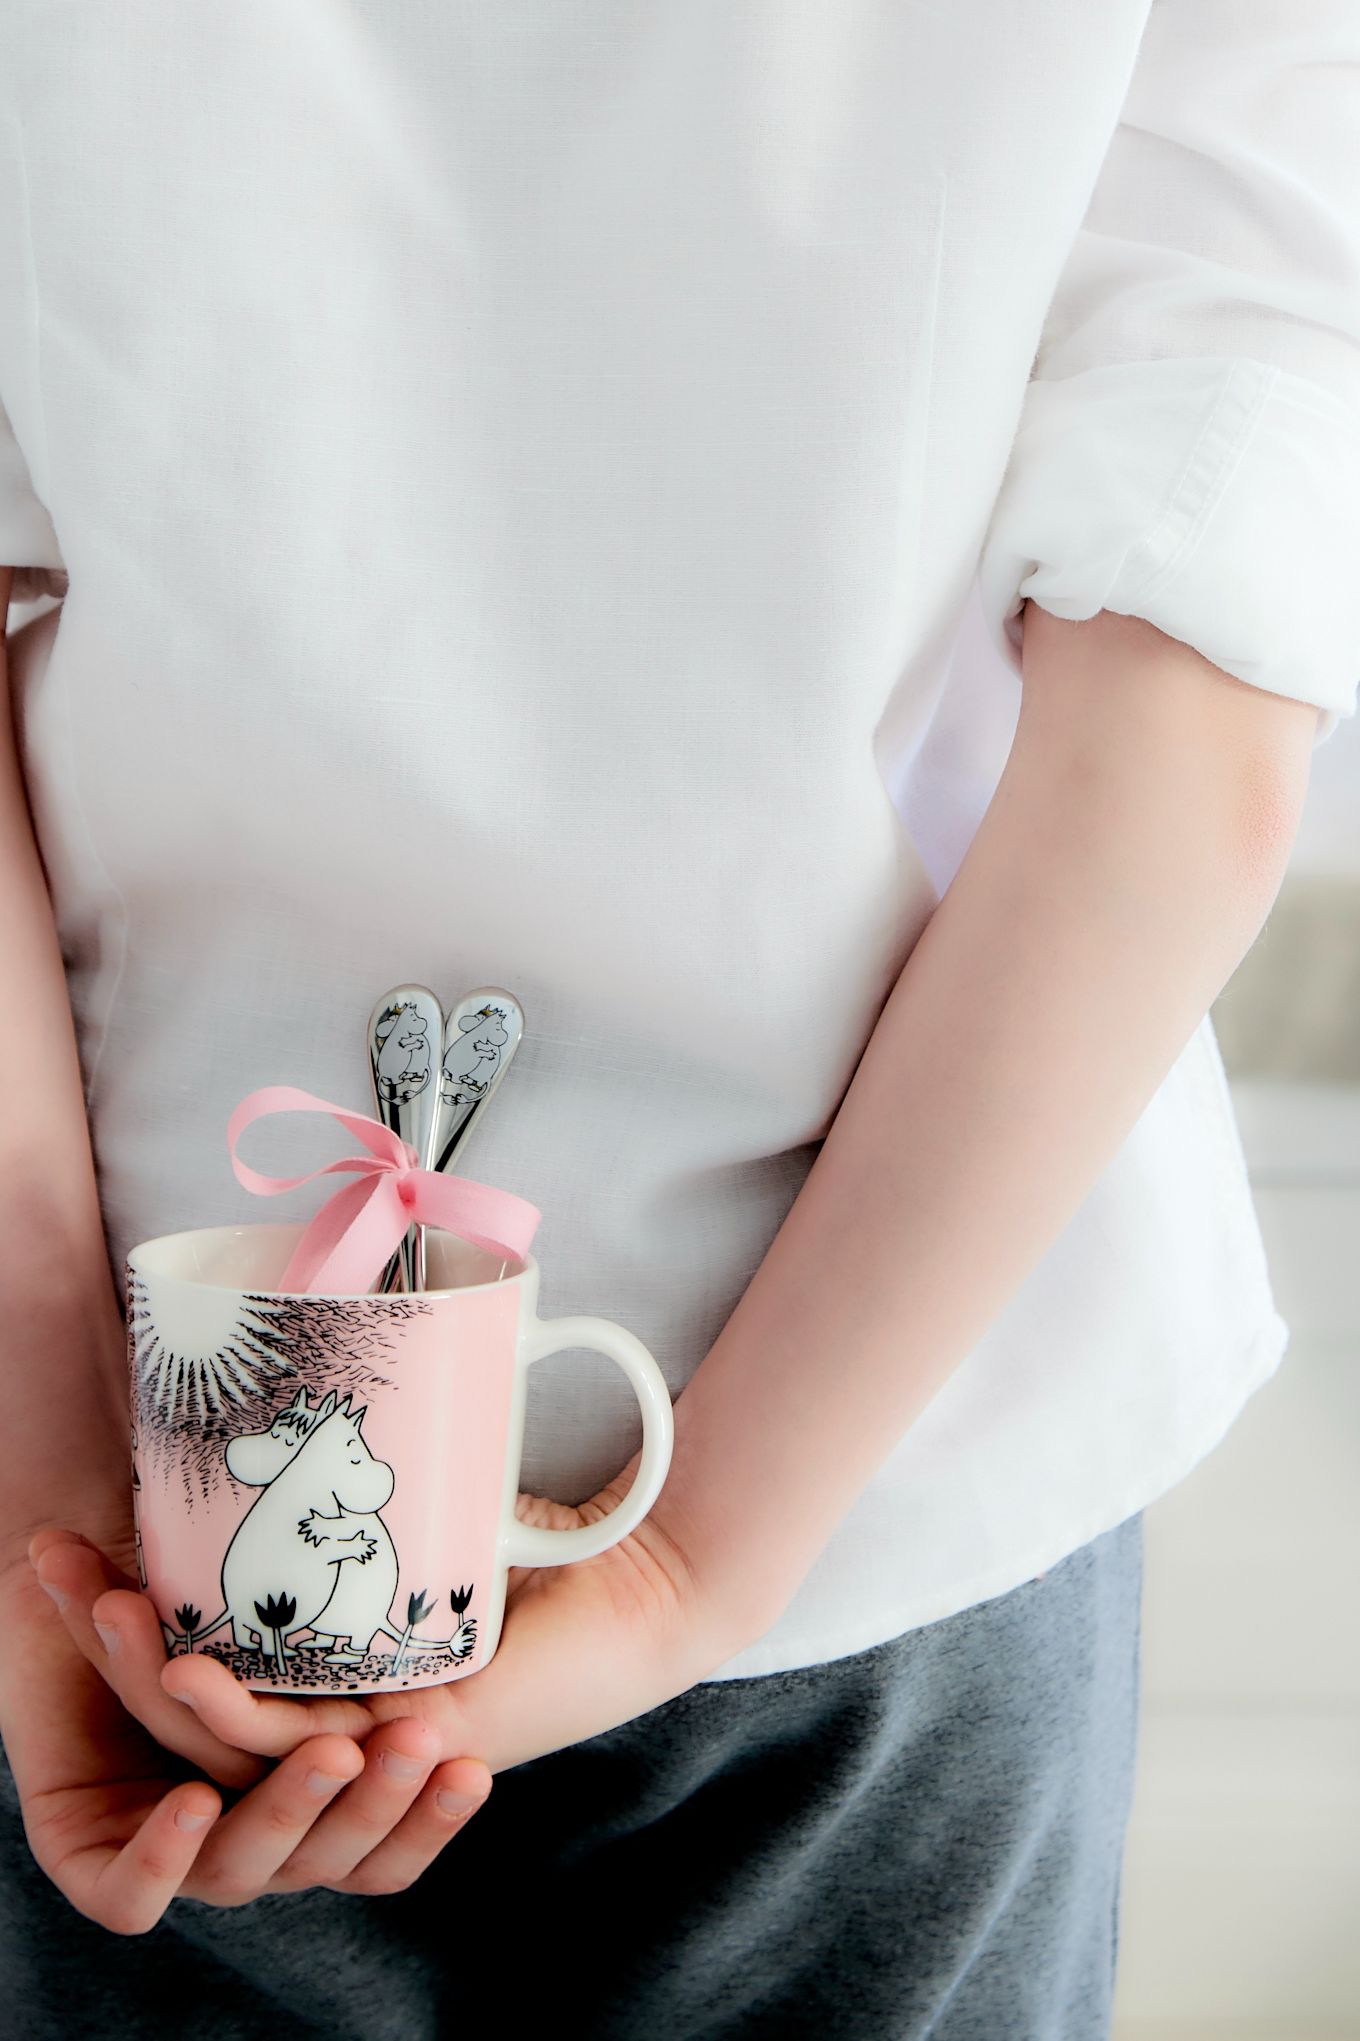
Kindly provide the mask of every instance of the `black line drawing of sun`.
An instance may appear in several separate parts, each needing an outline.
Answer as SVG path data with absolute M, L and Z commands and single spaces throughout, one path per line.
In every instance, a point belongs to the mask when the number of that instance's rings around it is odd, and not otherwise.
M 160 1283 L 154 1319 L 143 1279 L 134 1273 L 128 1281 L 128 1338 L 134 1417 L 140 1452 L 155 1462 L 167 1457 L 180 1463 L 186 1502 L 191 1509 L 195 1493 L 207 1499 L 227 1476 L 224 1459 L 226 1442 L 239 1434 L 267 1429 L 279 1405 L 291 1401 L 300 1386 L 319 1393 L 395 1386 L 375 1364 L 398 1347 L 407 1324 L 432 1310 L 428 1299 L 402 1294 L 333 1298 L 231 1292 L 193 1283 Z

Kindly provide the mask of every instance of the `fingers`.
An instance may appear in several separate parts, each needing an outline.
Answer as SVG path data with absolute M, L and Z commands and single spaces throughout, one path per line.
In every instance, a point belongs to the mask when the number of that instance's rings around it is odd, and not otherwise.
M 481 1760 L 460 1757 L 435 1764 L 437 1737 L 428 1725 L 408 1717 L 375 1731 L 366 1752 L 347 1738 L 328 1735 L 310 1739 L 223 1814 L 220 1795 L 203 1780 L 176 1786 L 153 1805 L 122 1845 L 101 1837 L 64 1850 L 42 1847 L 39 1859 L 75 1908 L 115 1934 L 138 1935 L 154 1927 L 177 1895 L 231 1909 L 265 1894 L 320 1886 L 367 1895 L 398 1892 L 414 1882 L 484 1801 L 491 1787 L 491 1772 Z M 145 1802 L 139 1782 L 129 1781 L 127 1794 L 94 1818 L 94 1827 L 123 1832 Z M 57 1813 L 48 1825 L 55 1836 L 66 1819 Z
M 183 1895 L 227 1908 L 243 1905 L 262 1894 L 332 1800 L 364 1772 L 364 1754 L 351 1739 L 325 1734 L 305 1741 L 216 1821 L 181 1888 Z
M 414 1802 L 386 1839 L 360 1860 L 339 1887 L 341 1891 L 372 1895 L 400 1892 L 416 1881 L 445 1846 L 462 1829 L 489 1795 L 493 1775 L 481 1760 L 459 1757 L 435 1766 Z
M 221 1799 L 206 1782 L 193 1782 L 169 1791 L 121 1848 L 101 1843 L 88 1845 L 64 1860 L 57 1880 L 78 1910 L 116 1934 L 135 1935 L 151 1930 L 183 1886 L 212 1831 L 211 1824 L 220 1811 Z
M 281 1870 L 271 1890 L 294 1890 L 318 1884 L 361 1894 L 399 1891 L 418 1877 L 485 1797 L 490 1785 L 490 1771 L 477 1760 L 454 1759 L 438 1765 L 440 1739 L 429 1725 L 414 1718 L 404 1718 L 376 1729 L 364 1745 L 364 1771 L 315 1823 Z M 438 1799 L 441 1792 L 461 1795 L 458 1807 L 446 1806 Z
M 219 1820 L 183 1887 L 185 1895 L 226 1907 L 242 1905 L 266 1892 L 296 1891 L 319 1886 L 367 1895 L 400 1891 L 416 1880 L 489 1795 L 492 1774 L 480 1760 L 459 1758 L 437 1764 L 438 1737 L 428 1724 L 406 1717 L 375 1731 L 362 1751 L 347 1738 L 329 1735 L 311 1738 Z
M 254 1693 L 220 1663 L 199 1653 L 169 1658 L 159 1672 L 160 1687 L 177 1713 L 196 1716 L 205 1729 L 225 1746 L 267 1757 L 280 1757 L 296 1749 L 304 1739 L 325 1733 L 362 1739 L 372 1730 L 373 1714 L 360 1701 L 341 1696 L 325 1696 L 314 1699 Z
M 222 1784 L 239 1790 L 253 1784 L 267 1769 L 261 1759 L 222 1740 L 164 1690 L 159 1677 L 167 1655 L 159 1617 L 149 1597 L 134 1590 L 108 1558 L 83 1540 L 54 1538 L 41 1533 L 29 1550 L 39 1580 L 52 1597 L 74 1642 L 105 1680 L 129 1714 L 142 1723 L 162 1747 L 181 1756 Z
M 62 1525 L 49 1525 L 41 1529 L 30 1539 L 27 1550 L 30 1563 L 36 1567 L 39 1556 L 60 1544 L 73 1543 L 97 1550 L 82 1534 Z M 131 1577 L 121 1572 L 108 1561 L 110 1574 L 126 1584 L 130 1583 Z

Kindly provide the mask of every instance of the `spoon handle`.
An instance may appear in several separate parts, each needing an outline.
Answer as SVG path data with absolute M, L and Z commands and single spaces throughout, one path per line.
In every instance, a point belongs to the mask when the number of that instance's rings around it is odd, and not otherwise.
M 444 1024 L 442 1061 L 431 1167 L 449 1172 L 495 1090 L 502 1081 L 524 1034 L 524 1012 L 517 998 L 503 988 L 492 985 L 470 992 L 451 1010 Z
M 416 1150 L 421 1166 L 430 1167 L 439 1102 L 436 1062 L 442 1051 L 444 1029 L 442 1009 L 436 995 L 422 984 L 403 984 L 392 989 L 376 1002 L 368 1023 L 368 1051 L 376 1117 Z M 399 1289 L 411 1291 L 425 1288 L 423 1228 L 412 1223 L 373 1288 L 378 1293 Z

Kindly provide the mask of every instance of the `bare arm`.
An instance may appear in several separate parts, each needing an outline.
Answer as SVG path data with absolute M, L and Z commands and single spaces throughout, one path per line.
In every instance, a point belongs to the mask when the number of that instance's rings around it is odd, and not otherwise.
M 55 1520 L 76 1527 L 122 1558 L 130 1529 L 128 1486 L 129 1430 L 124 1334 L 103 1233 L 76 1043 L 61 954 L 22 779 L 11 708 L 7 659 L 0 644 L 0 675 L 5 683 L 0 728 L 0 1030 L 0 1424 L 10 1445 L 0 1505 L 0 1581 L 23 1563 L 31 1532 Z M 13 570 L 0 567 L 0 618 L 7 617 Z
M 902 970 L 811 1171 L 743 1298 L 677 1403 L 675 1458 L 656 1513 L 714 1595 L 735 1611 L 734 1634 L 753 1638 L 775 1621 L 855 1497 L 1073 1216 L 1257 935 L 1279 887 L 1306 788 L 1316 709 L 1240 682 L 1144 621 L 1103 612 L 1087 622 L 1062 622 L 1029 602 L 1026 608 L 1022 705 L 1014 746 L 994 798 L 956 876 Z

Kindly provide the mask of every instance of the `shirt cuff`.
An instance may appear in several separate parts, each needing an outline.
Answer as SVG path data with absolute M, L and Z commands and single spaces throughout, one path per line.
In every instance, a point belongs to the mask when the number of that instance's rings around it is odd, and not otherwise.
M 1022 605 L 1027 597 L 1058 617 L 1082 621 L 1104 610 L 1143 618 L 1243 682 L 1319 707 L 1314 749 L 1357 709 L 1360 637 L 1351 590 L 1360 553 L 1360 415 L 1328 388 L 1274 364 L 1247 358 L 1195 357 L 1103 364 L 1063 378 L 1028 382 L 1012 451 L 982 547 L 978 575 L 981 605 L 990 638 L 1014 671 L 1021 673 Z

